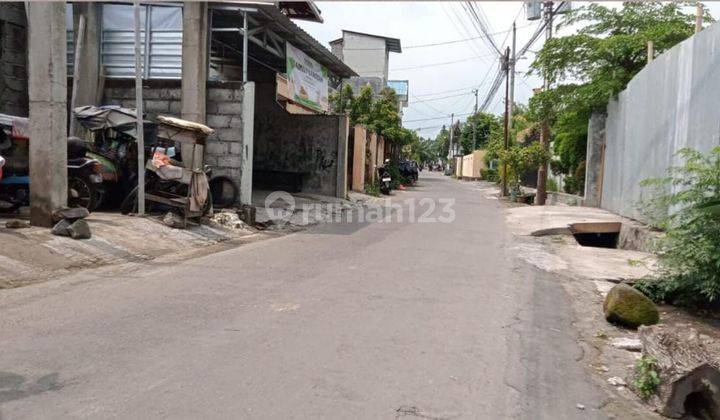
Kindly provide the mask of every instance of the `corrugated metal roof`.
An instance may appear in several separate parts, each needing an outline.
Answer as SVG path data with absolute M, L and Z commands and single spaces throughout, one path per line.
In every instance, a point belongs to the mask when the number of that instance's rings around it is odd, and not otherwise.
M 285 15 L 272 3 L 258 2 L 229 1 L 225 2 L 212 3 L 219 5 L 230 5 L 257 9 L 259 13 L 253 13 L 252 16 L 261 23 L 267 26 L 290 43 L 301 50 L 327 68 L 331 72 L 342 78 L 357 76 L 357 73 L 314 38 L 293 22 Z

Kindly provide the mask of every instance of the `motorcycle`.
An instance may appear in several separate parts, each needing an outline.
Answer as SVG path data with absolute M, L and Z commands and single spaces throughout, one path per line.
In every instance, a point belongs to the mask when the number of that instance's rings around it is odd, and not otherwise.
M 14 212 L 21 207 L 28 206 L 30 197 L 29 166 L 29 131 L 27 118 L 23 118 L 0 114 L 0 151 L 3 155 L 5 163 L 0 181 L 0 212 Z M 96 160 L 84 157 L 84 143 L 75 138 L 68 138 L 68 159 L 67 168 L 68 190 L 68 207 L 85 207 L 90 211 L 94 210 L 98 202 L 98 198 L 102 191 L 100 187 L 102 180 L 99 172 L 101 168 L 100 163 Z
M 389 195 L 391 190 L 391 183 L 392 179 L 390 173 L 386 167 L 390 160 L 385 160 L 385 166 L 380 166 L 377 168 L 378 174 L 378 178 L 380 181 L 380 190 L 382 194 Z

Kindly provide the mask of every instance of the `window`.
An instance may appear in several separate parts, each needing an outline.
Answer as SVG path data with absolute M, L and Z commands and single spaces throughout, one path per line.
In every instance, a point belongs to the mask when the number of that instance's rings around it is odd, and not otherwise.
M 175 5 L 141 5 L 141 59 L 144 79 L 177 79 L 181 78 L 182 60 L 182 7 Z M 134 41 L 134 10 L 132 5 L 124 4 L 101 4 L 101 61 L 106 77 L 123 78 L 133 78 L 135 74 Z M 72 26 L 72 6 L 68 11 L 68 74 L 72 74 L 74 52 Z M 149 32 L 149 39 L 144 35 Z

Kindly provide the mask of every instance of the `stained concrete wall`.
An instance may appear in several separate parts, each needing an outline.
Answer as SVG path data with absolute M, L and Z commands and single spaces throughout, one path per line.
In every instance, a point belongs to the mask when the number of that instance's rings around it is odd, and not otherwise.
M 27 22 L 23 2 L 0 3 L 0 113 L 21 116 L 28 116 L 28 85 L 27 62 Z
M 668 167 L 683 163 L 676 152 L 687 147 L 706 152 L 720 144 L 720 23 L 715 23 L 698 34 L 679 44 L 650 63 L 629 83 L 625 91 L 620 93 L 618 99 L 610 102 L 607 108 L 606 141 L 601 207 L 631 218 L 644 220 L 638 204 L 650 191 L 642 189 L 639 184 L 643 179 L 664 176 Z
M 599 207 L 602 195 L 603 170 L 606 142 L 606 134 L 605 132 L 607 115 L 603 112 L 596 112 L 591 115 L 588 125 L 587 143 L 586 150 L 586 170 L 585 179 L 584 202 L 586 206 Z
M 255 103 L 254 148 L 253 162 L 256 184 L 266 188 L 272 188 L 273 179 L 278 180 L 292 178 L 300 181 L 302 192 L 334 196 L 344 197 L 347 173 L 347 117 L 334 115 L 301 115 L 289 114 L 275 100 L 275 83 L 256 83 Z
M 233 82 L 221 83 L 209 83 L 207 90 L 206 115 L 206 124 L 216 131 L 207 139 L 204 154 L 204 164 L 212 166 L 214 176 L 226 176 L 233 180 L 242 196 L 242 180 L 244 164 L 243 157 L 246 133 L 244 134 L 246 118 L 243 118 L 244 86 L 242 82 Z M 147 84 L 143 94 L 144 109 L 147 113 L 180 117 L 181 103 L 181 91 L 179 81 Z M 131 108 L 135 108 L 135 93 L 133 83 L 119 81 L 113 86 L 105 89 L 105 104 L 118 105 Z M 249 122 L 252 126 L 251 117 Z

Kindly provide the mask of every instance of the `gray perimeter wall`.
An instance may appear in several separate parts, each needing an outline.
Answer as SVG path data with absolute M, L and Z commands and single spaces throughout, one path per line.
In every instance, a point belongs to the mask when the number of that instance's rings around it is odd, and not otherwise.
M 656 58 L 631 81 L 625 91 L 621 92 L 617 100 L 611 101 L 607 107 L 606 140 L 601 207 L 630 218 L 644 220 L 638 205 L 651 191 L 639 186 L 643 179 L 665 176 L 667 167 L 683 163 L 676 153 L 683 148 L 692 148 L 705 153 L 720 144 L 720 24 L 716 23 Z
M 269 173 L 286 174 L 301 180 L 301 191 L 303 192 L 344 198 L 346 193 L 347 125 L 345 116 L 329 115 L 300 115 L 287 113 L 275 100 L 275 83 L 256 83 L 254 150 L 253 162 L 256 181 L 260 182 L 262 178 L 267 179 Z

